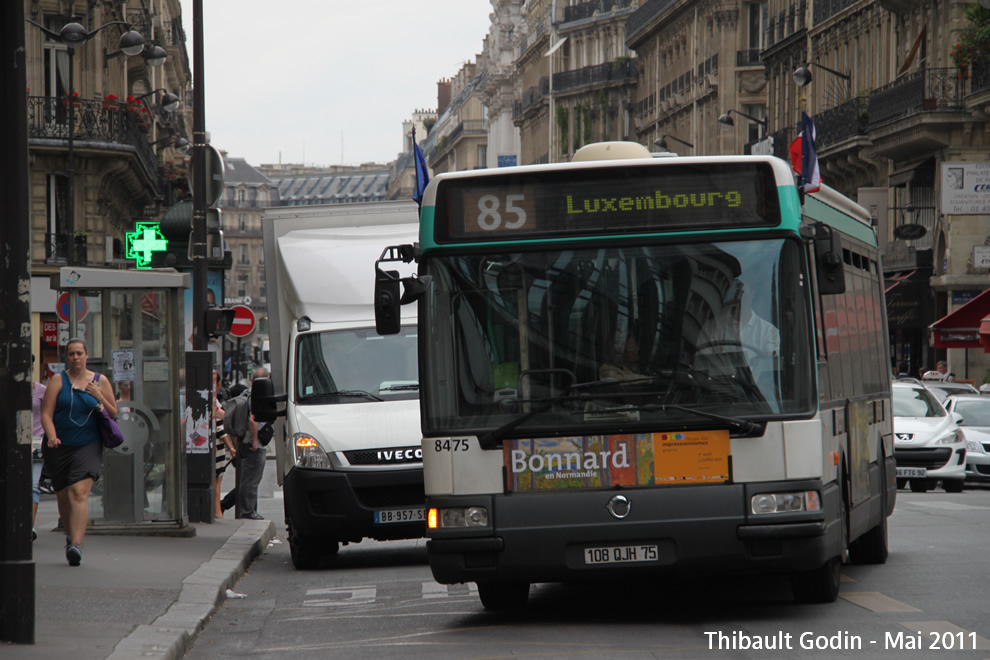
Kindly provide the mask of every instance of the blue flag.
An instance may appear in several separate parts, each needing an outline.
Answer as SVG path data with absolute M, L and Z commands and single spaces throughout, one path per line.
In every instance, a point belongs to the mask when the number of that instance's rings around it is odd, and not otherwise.
M 802 161 L 801 174 L 804 180 L 804 192 L 817 192 L 821 185 L 821 174 L 816 149 L 816 129 L 811 118 L 806 112 L 802 111 Z
M 429 180 L 428 170 L 424 155 L 416 141 L 415 136 L 415 129 L 412 130 L 412 138 L 414 154 L 414 163 L 416 175 L 416 189 L 412 198 L 416 203 L 421 205 L 424 192 Z

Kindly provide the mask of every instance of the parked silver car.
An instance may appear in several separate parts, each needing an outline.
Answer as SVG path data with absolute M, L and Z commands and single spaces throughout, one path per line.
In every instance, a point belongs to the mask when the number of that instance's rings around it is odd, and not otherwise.
M 983 481 L 990 481 L 990 397 L 977 394 L 955 394 L 948 397 L 944 404 L 949 413 L 958 413 L 962 418 L 957 422 L 965 438 L 967 451 L 966 460 L 966 481 L 978 482 Z
M 966 465 L 966 446 L 963 433 L 957 425 L 955 415 L 950 415 L 923 383 L 913 379 L 899 379 L 892 384 L 893 406 L 894 456 L 897 464 L 896 473 L 898 487 L 904 487 L 909 481 L 912 492 L 925 492 L 934 488 L 940 480 L 946 492 L 961 492 L 964 486 Z

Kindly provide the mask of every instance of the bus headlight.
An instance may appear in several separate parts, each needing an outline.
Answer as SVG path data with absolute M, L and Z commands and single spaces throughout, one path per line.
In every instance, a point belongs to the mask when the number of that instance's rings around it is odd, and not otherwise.
M 753 496 L 751 500 L 751 510 L 753 514 L 765 514 L 802 511 L 821 511 L 821 503 L 818 491 L 804 491 L 802 492 L 778 493 L 761 493 Z
M 445 528 L 485 527 L 489 525 L 487 508 L 476 506 L 475 507 L 438 509 L 434 508 L 429 509 L 427 517 L 427 524 L 430 529 Z
M 292 443 L 294 454 L 294 462 L 297 467 L 308 468 L 331 469 L 331 464 L 329 457 L 320 444 L 313 436 L 306 434 L 294 434 Z

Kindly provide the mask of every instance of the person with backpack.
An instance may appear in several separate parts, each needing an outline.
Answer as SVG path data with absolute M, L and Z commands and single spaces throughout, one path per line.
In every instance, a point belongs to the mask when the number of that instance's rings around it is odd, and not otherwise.
M 225 495 L 221 503 L 221 512 L 237 506 L 237 517 L 258 520 L 264 519 L 257 511 L 258 488 L 262 479 L 266 457 L 266 443 L 259 443 L 259 426 L 250 413 L 250 389 L 233 396 L 227 403 L 225 417 L 225 431 L 236 440 L 237 445 L 234 465 L 239 474 L 238 485 Z M 268 376 L 267 370 L 263 367 L 255 370 L 251 380 Z M 231 389 L 231 394 L 235 393 L 236 387 Z

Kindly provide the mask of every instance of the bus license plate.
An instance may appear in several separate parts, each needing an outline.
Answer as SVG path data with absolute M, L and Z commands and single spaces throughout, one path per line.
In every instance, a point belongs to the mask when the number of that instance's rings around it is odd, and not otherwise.
M 586 565 L 658 561 L 657 545 L 631 545 L 629 546 L 621 546 L 586 548 L 584 552 Z
M 927 478 L 927 468 L 896 467 L 896 478 Z
M 374 524 L 385 524 L 424 521 L 426 518 L 426 512 L 424 508 L 409 508 L 405 509 L 382 510 L 374 512 Z

